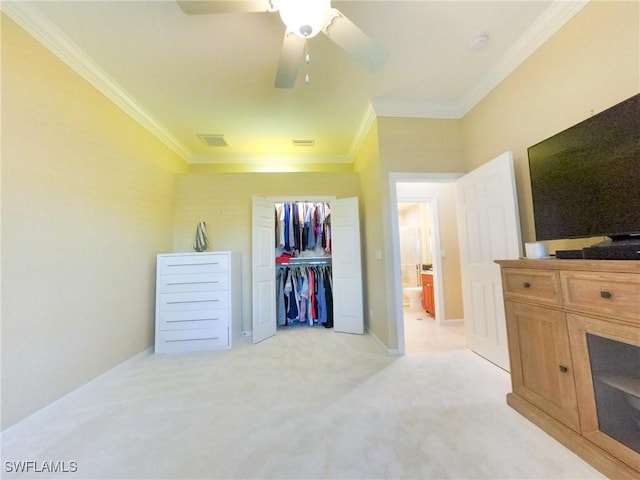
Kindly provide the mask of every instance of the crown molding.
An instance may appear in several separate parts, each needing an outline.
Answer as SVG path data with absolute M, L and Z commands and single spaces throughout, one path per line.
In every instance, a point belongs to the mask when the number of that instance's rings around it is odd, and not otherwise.
M 429 118 L 452 119 L 460 118 L 459 109 L 456 103 L 426 102 L 402 102 L 377 98 L 372 101 L 377 116 L 391 117 L 416 118 Z
M 493 68 L 465 94 L 458 104 L 459 118 L 465 115 L 541 46 L 572 18 L 588 4 L 590 0 L 556 0 L 545 10 L 541 16 L 511 47 L 505 54 L 499 63 Z
M 351 162 L 355 159 L 363 144 L 369 131 L 377 118 L 376 112 L 372 104 L 369 103 L 357 130 L 350 148 L 349 157 Z
M 499 62 L 478 82 L 468 90 L 458 102 L 444 103 L 435 103 L 397 102 L 381 99 L 373 99 L 373 105 L 378 116 L 424 118 L 460 119 L 466 114 L 563 26 L 588 4 L 590 0 L 555 0 L 543 13 L 540 17 L 507 51 Z
M 54 25 L 34 6 L 26 2 L 2 1 L 0 5 L 0 9 L 63 62 L 149 131 L 168 147 L 186 161 L 190 160 L 191 152 L 165 127 L 135 101 L 86 54 L 72 41 Z

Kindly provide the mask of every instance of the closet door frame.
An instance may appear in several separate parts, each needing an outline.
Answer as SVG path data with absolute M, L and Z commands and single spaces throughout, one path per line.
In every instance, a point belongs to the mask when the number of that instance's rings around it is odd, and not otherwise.
M 320 196 L 301 196 L 280 196 L 256 197 L 266 201 L 274 205 L 278 203 L 310 202 L 317 203 L 327 203 L 332 204 L 338 200 L 335 196 L 326 195 Z M 257 263 L 258 257 L 254 254 L 252 260 L 252 269 L 253 275 L 252 286 L 254 297 L 259 288 L 256 284 L 256 274 L 258 266 Z M 253 329 L 256 325 L 260 318 L 259 312 L 254 311 L 252 316 L 253 318 Z M 275 229 L 272 225 L 273 230 L 270 235 L 268 233 L 266 236 L 271 239 L 275 239 Z M 275 260 L 275 243 L 270 245 Z M 274 311 L 276 299 L 274 294 L 272 299 L 273 305 Z M 272 274 L 275 282 L 276 271 L 274 266 Z M 252 245 L 252 251 L 256 252 L 257 245 Z M 352 333 L 363 333 L 364 325 L 362 325 L 362 330 Z M 359 296 L 360 306 L 362 303 L 362 297 Z M 359 259 L 360 270 L 361 273 L 361 259 Z M 335 322 L 334 324 L 334 331 L 341 331 L 335 329 Z M 254 221 L 255 223 L 255 215 L 253 215 Z M 336 261 L 332 259 L 332 264 Z M 274 329 L 275 327 L 275 318 L 274 320 Z M 334 291 L 336 287 L 334 283 Z

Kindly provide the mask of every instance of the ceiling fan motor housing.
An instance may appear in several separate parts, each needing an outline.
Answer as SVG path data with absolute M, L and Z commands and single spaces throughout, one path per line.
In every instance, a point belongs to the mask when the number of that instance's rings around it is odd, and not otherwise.
M 303 38 L 312 38 L 322 31 L 328 22 L 331 9 L 331 0 L 278 0 L 277 5 L 281 18 L 287 29 L 296 35 Z

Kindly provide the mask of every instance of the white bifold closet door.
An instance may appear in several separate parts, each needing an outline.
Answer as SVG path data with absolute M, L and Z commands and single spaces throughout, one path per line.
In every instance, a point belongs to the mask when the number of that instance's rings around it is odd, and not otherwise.
M 262 198 L 253 196 L 252 203 L 252 313 L 253 321 L 252 331 L 253 344 L 275 335 L 277 328 L 276 319 L 275 256 L 275 239 L 274 204 Z
M 364 334 L 364 322 L 362 302 L 362 278 L 358 198 L 331 200 L 332 255 L 334 331 L 347 333 Z M 276 319 L 275 274 L 275 236 L 274 203 L 254 195 L 252 215 L 252 261 L 253 279 L 252 283 L 253 331 L 253 342 L 257 343 L 276 334 L 277 327 Z
M 362 276 L 358 200 L 356 197 L 331 201 L 331 211 L 333 294 L 334 331 L 347 333 L 364 334 L 364 327 L 362 301 Z

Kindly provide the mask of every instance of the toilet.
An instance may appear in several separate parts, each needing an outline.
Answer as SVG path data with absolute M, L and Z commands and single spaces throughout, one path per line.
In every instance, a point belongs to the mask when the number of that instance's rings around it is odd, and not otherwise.
M 403 287 L 403 294 L 408 298 L 409 308 L 410 310 L 415 311 L 423 310 L 422 303 L 422 298 L 423 294 L 422 287 L 419 286 L 415 287 Z

